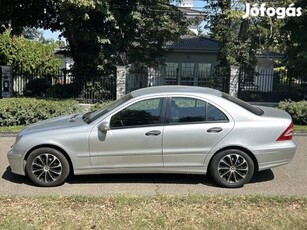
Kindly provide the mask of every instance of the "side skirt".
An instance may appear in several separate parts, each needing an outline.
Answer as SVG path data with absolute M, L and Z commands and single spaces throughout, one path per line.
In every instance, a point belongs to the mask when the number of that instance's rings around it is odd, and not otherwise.
M 151 168 L 105 168 L 87 169 L 75 170 L 74 173 L 75 175 L 79 175 L 100 174 L 134 174 L 141 173 L 139 174 L 154 173 L 152 174 L 159 173 L 163 173 L 184 174 L 206 174 L 207 170 L 207 168 L 203 167 L 155 167 Z

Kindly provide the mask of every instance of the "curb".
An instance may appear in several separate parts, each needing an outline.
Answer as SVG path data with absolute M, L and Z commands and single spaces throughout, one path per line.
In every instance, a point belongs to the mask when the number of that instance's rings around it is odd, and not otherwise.
M 307 133 L 305 132 L 294 132 L 294 136 L 307 136 Z
M 2 132 L 1 134 L 0 132 L 0 137 L 16 137 L 17 135 L 17 133 L 6 132 Z

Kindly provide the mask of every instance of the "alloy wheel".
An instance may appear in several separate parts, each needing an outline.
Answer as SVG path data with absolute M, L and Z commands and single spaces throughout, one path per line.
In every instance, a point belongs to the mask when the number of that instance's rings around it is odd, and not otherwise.
M 244 157 L 240 155 L 236 154 L 227 154 L 219 161 L 218 166 L 218 174 L 220 178 L 224 181 L 228 183 L 237 183 L 241 181 L 247 176 L 248 172 L 249 169 L 248 164 Z
M 49 183 L 58 180 L 62 173 L 63 168 L 61 162 L 55 155 L 47 153 L 43 153 L 39 155 L 32 161 L 31 167 L 32 173 L 36 178 L 36 179 L 45 183 Z

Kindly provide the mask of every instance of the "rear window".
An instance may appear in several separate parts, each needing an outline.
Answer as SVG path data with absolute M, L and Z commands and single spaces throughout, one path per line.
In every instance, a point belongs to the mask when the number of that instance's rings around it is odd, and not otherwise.
M 264 113 L 261 109 L 252 105 L 237 98 L 229 95 L 225 93 L 222 93 L 222 98 L 226 99 L 240 106 L 254 114 L 260 116 Z

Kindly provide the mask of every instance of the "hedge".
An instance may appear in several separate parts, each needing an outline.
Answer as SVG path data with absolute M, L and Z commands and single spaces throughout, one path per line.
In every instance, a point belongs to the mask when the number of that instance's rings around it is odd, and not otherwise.
M 290 100 L 285 100 L 287 101 L 282 101 L 278 104 L 278 108 L 282 109 L 289 113 L 292 117 L 294 124 L 301 125 L 307 125 L 307 101 L 303 100 L 304 101 L 294 102 Z
M 66 114 L 72 114 L 81 112 L 81 109 L 77 101 L 71 100 L 46 100 L 30 98 L 8 98 L 4 99 L 0 99 L 0 126 L 8 126 L 25 125 L 50 118 Z
M 10 126 L 25 125 L 50 118 L 66 114 L 73 114 L 77 113 L 82 112 L 82 108 L 79 106 L 77 101 L 71 100 L 48 100 L 29 98 L 7 98 L 3 99 L 0 99 L 0 126 Z M 290 100 L 285 100 L 287 101 L 282 101 L 278 104 L 278 108 L 282 109 L 288 112 L 292 117 L 294 124 L 301 125 L 307 125 L 307 101 L 303 100 L 304 101 L 294 102 Z M 92 111 L 103 108 L 110 102 L 105 101 L 96 104 L 89 109 Z
M 92 111 L 94 111 L 99 110 L 104 108 L 110 103 L 112 102 L 110 101 L 101 101 L 103 102 L 99 102 L 93 105 L 90 109 Z

